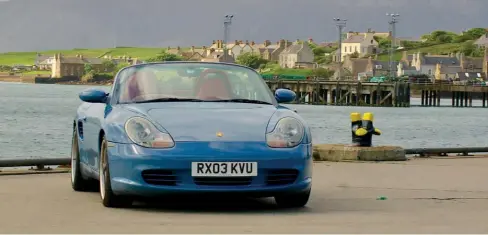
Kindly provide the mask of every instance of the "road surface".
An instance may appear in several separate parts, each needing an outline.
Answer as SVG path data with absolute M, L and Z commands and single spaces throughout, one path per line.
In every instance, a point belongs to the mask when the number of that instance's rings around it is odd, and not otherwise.
M 165 199 L 160 203 L 138 203 L 129 209 L 111 209 L 102 207 L 98 193 L 79 193 L 72 190 L 70 184 L 70 177 L 67 173 L 36 175 L 0 176 L 0 233 L 224 233 L 228 234 L 235 233 L 488 233 L 488 158 L 474 158 L 472 159 L 421 159 L 395 163 L 316 163 L 314 167 L 313 192 L 311 200 L 306 208 L 291 210 L 278 210 L 271 199 L 257 200 L 235 200 L 229 199 L 216 201 L 204 200 L 197 198 L 187 199 L 178 203 Z M 387 200 L 377 200 L 377 196 L 386 196 Z

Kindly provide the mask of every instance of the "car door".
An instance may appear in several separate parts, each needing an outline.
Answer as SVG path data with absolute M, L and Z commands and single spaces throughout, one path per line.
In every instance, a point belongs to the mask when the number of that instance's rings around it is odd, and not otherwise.
M 106 104 L 95 103 L 90 106 L 86 111 L 84 130 L 85 140 L 87 159 L 87 163 L 93 171 L 98 169 L 98 160 L 97 162 L 99 151 L 99 134 L 101 128 L 99 122 L 100 112 L 103 118 L 103 112 L 105 108 Z

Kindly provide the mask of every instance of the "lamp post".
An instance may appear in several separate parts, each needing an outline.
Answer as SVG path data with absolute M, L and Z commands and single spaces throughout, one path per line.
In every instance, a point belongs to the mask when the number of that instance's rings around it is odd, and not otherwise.
M 396 46 L 395 47 L 396 39 L 396 24 L 398 21 L 397 17 L 401 16 L 400 15 L 395 13 L 387 13 L 386 15 L 390 17 L 391 18 L 389 22 L 391 33 L 391 44 L 389 56 L 389 62 L 390 78 L 392 78 L 396 77 L 395 74 L 395 72 L 393 68 L 394 58 L 394 53 Z
M 342 68 L 342 34 L 343 30 L 346 26 L 347 19 L 334 18 L 333 21 L 335 22 L 338 29 L 339 36 L 338 45 L 338 60 L 339 64 L 338 75 L 338 80 L 342 79 L 341 78 Z
M 224 56 L 224 60 L 227 61 L 228 52 L 227 51 L 227 44 L 229 39 L 230 33 L 230 25 L 232 24 L 232 20 L 234 16 L 232 15 L 227 15 L 225 16 L 224 25 L 224 37 L 223 44 L 224 42 L 223 48 Z

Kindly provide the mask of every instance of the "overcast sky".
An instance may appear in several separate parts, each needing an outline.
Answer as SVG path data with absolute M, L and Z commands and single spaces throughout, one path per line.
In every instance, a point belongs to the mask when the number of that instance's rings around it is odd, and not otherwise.
M 388 31 L 388 21 L 387 12 L 400 14 L 400 21 L 397 26 L 397 35 L 401 37 L 418 37 L 423 34 L 438 29 L 460 32 L 464 29 L 476 27 L 488 27 L 488 0 L 0 0 L 0 51 L 35 51 L 51 49 L 90 48 L 112 47 L 115 40 L 118 46 L 197 46 L 211 44 L 212 39 L 222 39 L 224 14 L 234 14 L 234 18 L 231 30 L 231 41 L 236 39 L 262 41 L 267 39 L 275 41 L 285 37 L 290 40 L 312 38 L 316 41 L 330 41 L 337 39 L 337 31 L 332 21 L 335 17 L 349 19 L 346 30 L 364 31 L 370 28 L 377 31 Z

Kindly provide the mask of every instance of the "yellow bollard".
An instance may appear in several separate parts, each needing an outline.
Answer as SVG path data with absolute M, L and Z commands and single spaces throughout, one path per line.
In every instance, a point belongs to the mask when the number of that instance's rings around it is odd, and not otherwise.
M 350 114 L 351 126 L 352 139 L 352 143 L 355 145 L 359 145 L 360 139 L 360 137 L 358 137 L 362 135 L 358 135 L 358 131 L 362 129 L 361 126 L 362 121 L 361 118 L 361 114 L 356 112 L 354 112 Z
M 356 130 L 356 135 L 361 136 L 360 146 L 368 147 L 372 146 L 372 135 L 381 135 L 382 132 L 378 129 L 374 127 L 373 123 L 374 119 L 374 117 L 373 113 L 369 112 L 363 114 L 362 119 L 361 129 Z

